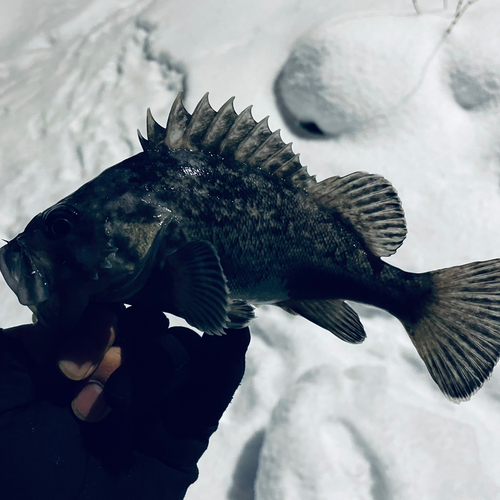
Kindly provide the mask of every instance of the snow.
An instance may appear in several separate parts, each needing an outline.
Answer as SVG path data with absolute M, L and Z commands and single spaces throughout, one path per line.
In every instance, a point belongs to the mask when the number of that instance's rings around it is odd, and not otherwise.
M 381 0 L 257 0 L 157 1 L 153 0 L 45 1 L 21 0 L 4 8 L 0 25 L 0 237 L 11 239 L 36 214 L 109 166 L 141 150 L 134 129 L 143 128 L 147 106 L 162 123 L 177 92 L 184 87 L 189 111 L 207 90 L 216 109 L 233 94 L 238 112 L 252 103 L 256 120 L 269 114 L 271 129 L 281 128 L 284 141 L 292 141 L 304 164 L 320 178 L 362 170 L 386 176 L 398 190 L 407 216 L 409 236 L 390 262 L 411 271 L 423 271 L 499 256 L 500 89 L 500 8 L 494 0 L 482 0 L 472 5 L 447 37 L 445 33 L 453 18 L 455 2 L 419 1 L 423 13 L 417 16 L 411 1 Z M 500 379 L 497 373 L 471 401 L 457 406 L 441 396 L 397 319 L 372 308 L 357 306 L 369 338 L 360 346 L 345 344 L 310 323 L 270 307 L 261 307 L 254 325 L 245 378 L 200 464 L 200 479 L 188 490 L 187 500 L 402 499 L 500 499 L 500 435 L 497 424 L 500 413 Z M 4 328 L 30 319 L 6 285 L 0 285 L 0 320 Z M 299 124 L 314 123 L 324 135 L 311 134 Z
M 322 132 L 334 137 L 347 133 L 355 133 L 358 128 L 371 126 L 375 119 L 392 115 L 405 100 L 409 99 L 419 84 L 425 65 L 449 23 L 447 19 L 439 17 L 379 14 L 360 17 L 336 17 L 316 26 L 297 41 L 277 80 L 277 90 L 288 112 L 299 122 L 314 122 Z M 401 43 L 393 43 L 396 38 Z

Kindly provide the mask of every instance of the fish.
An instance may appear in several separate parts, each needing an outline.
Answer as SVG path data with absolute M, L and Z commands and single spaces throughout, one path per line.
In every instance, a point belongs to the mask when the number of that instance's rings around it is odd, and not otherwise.
M 395 253 L 406 237 L 407 229 L 401 201 L 393 185 L 380 175 L 358 172 L 317 181 L 276 131 L 270 131 L 267 117 L 258 122 L 252 117 L 251 106 L 237 114 L 232 97 L 216 112 L 205 95 L 189 115 L 180 93 L 174 101 L 165 128 L 147 110 L 147 138 L 137 131 L 143 151 L 113 166 L 31 220 L 25 230 L 0 249 L 0 272 L 21 303 L 29 307 L 43 324 L 57 331 L 75 323 L 90 302 L 144 304 L 184 318 L 192 326 L 206 333 L 222 334 L 225 328 L 242 328 L 253 322 L 255 305 L 272 304 L 322 327 L 347 343 L 361 343 L 367 337 L 359 316 L 346 301 L 364 303 L 387 311 L 401 321 L 435 383 L 455 403 L 469 399 L 490 376 L 500 354 L 500 259 L 472 263 L 431 272 L 413 273 L 402 270 L 381 259 Z

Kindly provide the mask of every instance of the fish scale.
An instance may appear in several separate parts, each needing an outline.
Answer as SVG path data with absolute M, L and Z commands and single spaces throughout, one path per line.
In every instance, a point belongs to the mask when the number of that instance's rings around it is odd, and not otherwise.
M 313 260 L 311 265 L 325 269 L 327 264 L 331 268 L 331 258 L 320 256 L 337 249 L 339 245 L 335 240 L 331 227 L 335 222 L 330 214 L 320 211 L 315 203 L 309 199 L 304 191 L 298 188 L 292 189 L 263 171 L 248 171 L 242 178 L 241 172 L 229 169 L 216 157 L 210 157 L 206 163 L 214 163 L 207 172 L 206 168 L 192 179 L 185 179 L 179 192 L 171 191 L 170 205 L 176 214 L 188 240 L 196 241 L 201 240 L 211 241 L 219 251 L 219 256 L 225 264 L 224 270 L 230 289 L 239 299 L 258 287 L 260 279 L 258 270 L 264 268 L 277 277 L 283 276 L 283 272 L 287 267 L 292 274 L 294 267 L 302 268 L 307 261 Z M 171 155 L 182 164 L 189 162 L 195 155 L 178 152 Z M 287 290 L 283 289 L 278 298 L 267 295 L 259 302 L 286 300 Z M 173 170 L 171 180 L 166 173 L 165 183 L 169 185 L 176 183 L 177 175 Z M 362 246 L 351 234 L 351 245 Z M 282 202 L 277 206 L 275 201 L 278 193 Z M 235 200 L 240 202 L 239 210 L 234 208 Z M 340 238 L 338 243 L 347 242 L 346 238 Z M 241 237 L 246 234 L 251 235 L 247 240 Z M 252 252 L 244 252 L 245 246 Z M 238 262 L 233 270 L 232 262 Z M 196 190 L 201 185 L 204 190 Z M 285 228 L 284 221 L 289 221 Z

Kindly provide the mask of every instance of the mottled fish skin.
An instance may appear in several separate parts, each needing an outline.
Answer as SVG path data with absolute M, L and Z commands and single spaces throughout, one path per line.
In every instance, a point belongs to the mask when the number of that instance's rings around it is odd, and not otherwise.
M 139 135 L 144 152 L 115 165 L 33 219 L 23 233 L 0 249 L 0 270 L 22 304 L 29 306 L 43 323 L 54 329 L 66 329 L 77 321 L 89 301 L 143 303 L 184 317 L 189 324 L 207 332 L 220 333 L 224 327 L 241 328 L 253 319 L 251 304 L 270 303 L 304 317 L 348 342 L 360 343 L 366 336 L 357 314 L 343 300 L 363 302 L 387 310 L 402 322 L 431 375 L 445 395 L 454 401 L 466 400 L 482 386 L 500 357 L 500 258 L 421 274 L 407 273 L 380 259 L 393 254 L 406 237 L 406 225 L 399 197 L 389 182 L 377 175 L 360 172 L 316 182 L 293 152 L 267 124 L 267 119 L 255 122 L 249 108 L 237 115 L 230 100 L 216 113 L 205 95 L 191 115 L 184 109 L 181 94 L 174 102 L 166 129 L 157 124 L 148 110 L 147 120 L 148 140 Z
M 387 264 L 367 251 L 362 241 L 336 216 L 323 210 L 301 189 L 292 187 L 266 172 L 246 166 L 229 167 L 216 156 L 180 150 L 169 152 L 166 159 L 158 159 L 154 170 L 163 172 L 164 182 L 150 188 L 162 202 L 169 207 L 189 241 L 206 240 L 212 242 L 217 249 L 232 297 L 255 303 L 276 303 L 292 298 L 296 300 L 346 298 L 381 306 L 388 310 L 407 309 L 401 299 L 414 300 L 429 291 L 430 281 L 404 272 Z M 405 287 L 412 295 L 400 292 Z
M 186 241 L 210 241 L 216 247 L 232 298 L 244 300 L 255 304 L 283 302 L 291 298 L 297 300 L 348 299 L 376 305 L 400 316 L 414 309 L 407 307 L 406 302 L 418 300 L 429 291 L 430 281 L 424 277 L 404 272 L 385 263 L 366 249 L 361 239 L 333 214 L 321 209 L 303 189 L 296 188 L 263 171 L 243 165 L 227 165 L 216 155 L 180 150 L 160 155 L 141 153 L 109 169 L 62 202 L 75 207 L 82 213 L 91 213 L 99 219 L 93 224 L 99 228 L 107 220 L 120 222 L 119 228 L 113 232 L 113 244 L 119 248 L 115 258 L 119 257 L 127 264 L 141 260 L 148 250 L 143 241 L 153 241 L 160 226 L 150 222 L 170 213 L 179 229 L 173 240 L 166 242 L 155 268 L 163 266 L 165 257 L 174 252 Z M 162 301 L 162 295 L 157 291 L 147 298 L 168 312 L 172 305 Z M 134 300 L 129 296 L 103 295 L 100 300 Z

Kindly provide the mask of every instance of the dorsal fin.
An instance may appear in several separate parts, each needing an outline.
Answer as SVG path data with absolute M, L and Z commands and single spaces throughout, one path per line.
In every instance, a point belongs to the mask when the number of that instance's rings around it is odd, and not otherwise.
M 355 172 L 343 177 L 332 177 L 309 187 L 308 192 L 320 205 L 335 212 L 356 231 L 363 240 L 372 253 L 380 257 L 392 255 L 397 250 L 404 240 L 407 232 L 403 208 L 396 191 L 386 179 L 380 176 L 363 172 Z
M 232 97 L 219 109 L 209 127 L 203 140 L 202 149 L 206 151 L 216 151 L 222 140 L 227 134 L 238 115 L 235 111 L 233 105 L 234 97 Z
M 248 106 L 245 110 L 237 116 L 234 122 L 226 135 L 223 139 L 220 146 L 220 152 L 223 157 L 230 158 L 234 158 L 237 148 L 250 133 L 254 129 L 257 124 L 252 115 L 251 110 L 252 106 Z
M 144 151 L 160 150 L 166 146 L 169 150 L 184 149 L 217 154 L 224 158 L 261 169 L 296 187 L 306 190 L 318 204 L 327 210 L 336 213 L 357 232 L 371 251 L 378 256 L 391 256 L 402 243 L 406 235 L 406 225 L 400 200 L 391 184 L 381 176 L 358 172 L 342 177 L 331 177 L 317 184 L 315 177 L 308 174 L 307 168 L 301 165 L 298 154 L 294 153 L 290 144 L 284 144 L 278 131 L 270 131 L 267 117 L 257 123 L 252 116 L 251 105 L 239 114 L 235 112 L 232 97 L 216 112 L 209 103 L 208 93 L 204 95 L 191 116 L 184 107 L 181 92 L 174 101 L 165 129 L 155 122 L 149 110 L 147 116 L 147 140 L 138 134 Z
M 184 148 L 193 150 L 202 148 L 202 142 L 210 125 L 215 117 L 216 113 L 210 105 L 208 99 L 208 93 L 206 93 L 196 107 L 190 119 L 184 135 L 185 143 L 183 144 Z
M 166 133 L 164 139 L 164 144 L 170 149 L 179 149 L 183 148 L 184 139 L 187 126 L 191 118 L 191 116 L 184 107 L 182 100 L 183 93 L 181 91 L 174 101 L 169 116 L 166 129 Z
M 190 116 L 182 103 L 182 91 L 174 101 L 169 116 L 166 129 L 155 122 L 149 110 L 147 116 L 147 126 L 148 140 L 144 139 L 139 131 L 139 139 L 144 151 L 158 150 L 165 146 L 170 149 L 186 149 L 218 154 L 222 157 L 262 169 L 279 177 L 304 190 L 310 185 L 315 183 L 315 177 L 311 177 L 291 149 L 291 144 L 285 144 L 281 139 L 279 131 L 272 132 L 268 125 L 268 116 L 257 124 L 252 115 L 250 106 L 237 115 L 233 106 L 234 96 L 230 99 L 216 112 L 208 102 L 208 93 L 204 95 Z M 300 171 L 300 175 L 291 178 Z
M 148 143 L 150 143 L 155 150 L 161 147 L 165 137 L 166 133 L 166 129 L 159 125 L 154 119 L 151 112 L 150 108 L 147 109 L 147 129 Z

